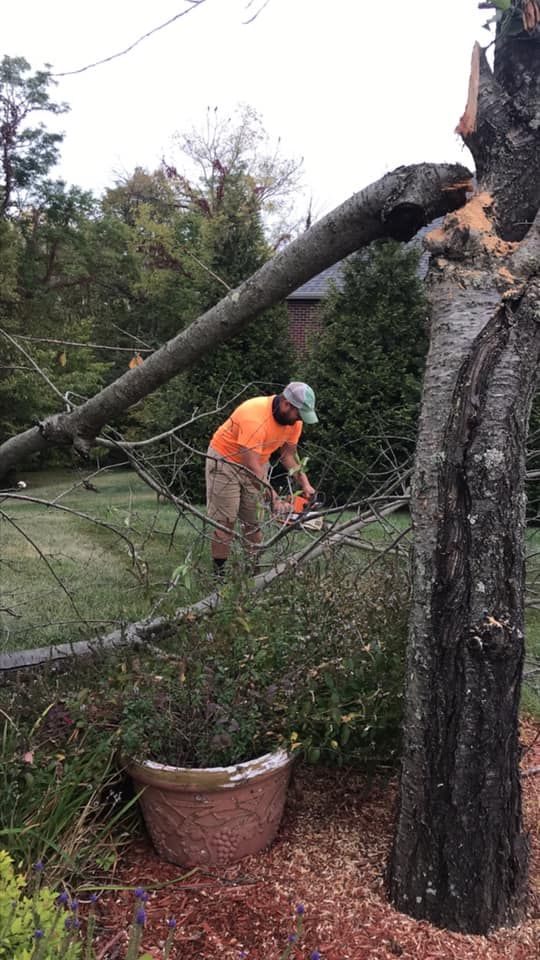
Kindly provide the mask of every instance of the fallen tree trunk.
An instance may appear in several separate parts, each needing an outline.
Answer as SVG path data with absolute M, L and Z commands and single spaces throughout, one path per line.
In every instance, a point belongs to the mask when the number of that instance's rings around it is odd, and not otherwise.
M 353 196 L 303 234 L 225 298 L 144 361 L 142 365 L 130 370 L 92 398 L 71 412 L 62 412 L 47 418 L 36 426 L 8 440 L 0 446 L 0 480 L 30 456 L 53 446 L 73 446 L 82 456 L 87 456 L 98 434 L 107 423 L 233 336 L 269 307 L 279 302 L 313 276 L 374 240 L 385 237 L 407 240 L 412 238 L 421 226 L 464 203 L 471 176 L 470 172 L 460 165 L 421 164 L 397 169 Z

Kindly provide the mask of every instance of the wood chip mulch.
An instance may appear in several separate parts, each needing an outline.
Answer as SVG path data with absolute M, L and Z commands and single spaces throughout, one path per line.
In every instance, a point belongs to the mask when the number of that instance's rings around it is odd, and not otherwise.
M 394 910 L 385 899 L 382 871 L 390 848 L 395 784 L 371 783 L 352 773 L 298 767 L 277 841 L 269 850 L 241 861 L 217 874 L 196 870 L 186 877 L 186 871 L 158 859 L 148 841 L 137 839 L 127 848 L 114 881 L 120 885 L 141 886 L 150 892 L 141 951 L 161 960 L 167 920 L 173 916 L 178 923 L 170 960 L 279 960 L 295 927 L 295 908 L 301 903 L 305 909 L 303 933 L 298 944 L 291 945 L 290 960 L 307 960 L 316 949 L 324 960 L 488 960 L 540 960 L 540 724 L 525 722 L 522 727 L 525 817 L 531 840 L 530 891 L 525 919 L 518 926 L 486 936 L 460 935 L 414 920 Z M 133 914 L 133 891 L 103 894 L 98 903 L 99 936 L 96 953 L 103 960 L 120 960 L 125 957 L 126 933 Z

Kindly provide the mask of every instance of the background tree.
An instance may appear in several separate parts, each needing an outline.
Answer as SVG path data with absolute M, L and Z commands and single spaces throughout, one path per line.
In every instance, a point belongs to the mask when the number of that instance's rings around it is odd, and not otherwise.
M 265 310 L 282 302 L 287 295 L 315 274 L 374 240 L 390 234 L 401 239 L 411 239 L 422 224 L 462 204 L 470 172 L 459 165 L 435 165 L 423 164 L 394 171 L 355 195 L 260 267 L 258 271 L 164 345 L 146 358 L 143 364 L 128 371 L 74 411 L 48 417 L 38 425 L 10 438 L 0 446 L 0 478 L 31 456 L 56 446 L 71 446 L 83 456 L 88 455 L 101 429 L 177 375 L 230 340 L 253 320 L 256 332 L 263 328 Z
M 55 82 L 47 69 L 30 74 L 30 65 L 24 58 L 4 56 L 0 64 L 0 135 L 1 149 L 0 216 L 4 218 L 17 209 L 28 206 L 40 199 L 42 189 L 47 184 L 50 170 L 58 159 L 62 134 L 48 131 L 42 122 L 33 127 L 28 124 L 36 113 L 57 115 L 67 111 L 68 105 L 51 100 L 49 89 Z
M 307 448 L 311 461 L 311 470 L 324 493 L 343 501 L 350 497 L 369 496 L 391 474 L 411 457 L 414 448 L 422 377 L 427 347 L 426 326 L 427 305 L 418 271 L 419 249 L 389 241 L 375 243 L 346 262 L 339 289 L 334 289 L 322 306 L 322 332 L 314 339 L 304 377 L 315 386 L 320 417 L 316 444 L 309 442 Z
M 54 83 L 48 69 L 31 74 L 29 65 L 24 59 L 4 56 L 0 64 L 0 272 L 0 325 L 3 330 L 3 363 L 0 372 L 0 436 L 8 436 L 35 417 L 58 409 L 58 399 L 67 393 L 88 396 L 103 385 L 106 366 L 89 352 L 68 355 L 56 345 L 47 347 L 41 341 L 33 349 L 28 342 L 25 351 L 18 350 L 14 339 L 17 335 L 51 339 L 89 339 L 93 328 L 86 299 L 93 269 L 88 262 L 88 239 L 84 227 L 94 212 L 94 202 L 90 194 L 50 179 L 50 172 L 58 157 L 62 134 L 49 132 L 42 123 L 35 124 L 35 114 L 57 115 L 67 111 L 67 105 L 57 103 L 50 97 L 50 88 Z M 43 380 L 52 378 L 58 381 L 56 391 Z M 37 367 L 41 368 L 45 376 L 37 377 Z
M 213 116 L 213 124 L 202 133 L 194 132 L 178 140 L 185 153 L 185 160 L 200 171 L 194 183 L 171 166 L 165 167 L 176 208 L 175 245 L 162 234 L 159 248 L 166 267 L 168 256 L 173 286 L 181 287 L 173 269 L 187 271 L 192 281 L 193 307 L 189 320 L 218 302 L 226 290 L 235 288 L 271 257 L 272 249 L 265 235 L 265 213 L 283 212 L 282 205 L 298 182 L 298 169 L 295 163 L 258 155 L 257 150 L 264 137 L 259 118 L 250 108 L 244 107 L 236 126 L 229 127 Z M 192 415 L 214 409 L 229 400 L 232 408 L 247 382 L 253 384 L 242 396 L 276 392 L 289 378 L 293 357 L 286 307 L 282 304 L 263 313 L 258 331 L 246 330 L 219 351 L 192 367 L 181 381 L 171 381 L 161 394 L 148 401 L 141 416 L 146 429 L 155 433 L 189 420 Z M 205 495 L 200 457 L 184 461 L 180 478 L 173 465 L 172 472 L 185 492 L 199 500 Z M 182 436 L 196 450 L 205 452 L 211 433 L 224 416 L 223 412 L 194 423 Z
M 204 127 L 195 127 L 186 133 L 176 133 L 174 140 L 182 155 L 182 175 L 179 176 L 174 166 L 165 167 L 174 178 L 179 199 L 189 208 L 195 203 L 209 219 L 220 212 L 223 200 L 223 175 L 233 176 L 241 173 L 254 201 L 260 210 L 267 240 L 275 247 L 288 240 L 297 232 L 298 224 L 294 223 L 292 210 L 302 192 L 302 159 L 282 157 L 280 140 L 272 145 L 264 128 L 261 117 L 253 107 L 242 103 L 230 117 L 221 117 L 217 108 L 208 109 Z

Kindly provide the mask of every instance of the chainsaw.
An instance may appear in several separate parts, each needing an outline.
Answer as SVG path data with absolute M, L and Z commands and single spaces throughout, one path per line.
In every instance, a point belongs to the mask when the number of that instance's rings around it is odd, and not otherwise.
M 281 514 L 276 514 L 276 519 L 283 524 L 290 526 L 300 526 L 306 529 L 319 530 L 323 527 L 323 517 L 319 514 L 324 505 L 324 498 L 316 492 L 311 497 L 307 497 L 302 494 L 296 494 L 289 500 L 284 501 L 290 506 L 290 510 Z

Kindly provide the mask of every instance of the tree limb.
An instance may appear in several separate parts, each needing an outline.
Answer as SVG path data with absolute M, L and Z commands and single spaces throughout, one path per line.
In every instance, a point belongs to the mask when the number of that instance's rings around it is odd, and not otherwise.
M 10 439 L 0 446 L 0 477 L 16 466 L 23 457 L 55 445 L 71 445 L 85 457 L 103 426 L 183 370 L 188 369 L 203 356 L 228 340 L 267 309 L 279 302 L 313 276 L 374 240 L 386 237 L 408 240 L 423 226 L 436 217 L 463 204 L 471 175 L 465 167 L 458 165 L 420 164 L 398 168 L 351 197 L 269 261 L 252 276 L 183 331 L 146 359 L 143 364 L 129 371 L 74 411 L 49 417 L 36 427 Z

